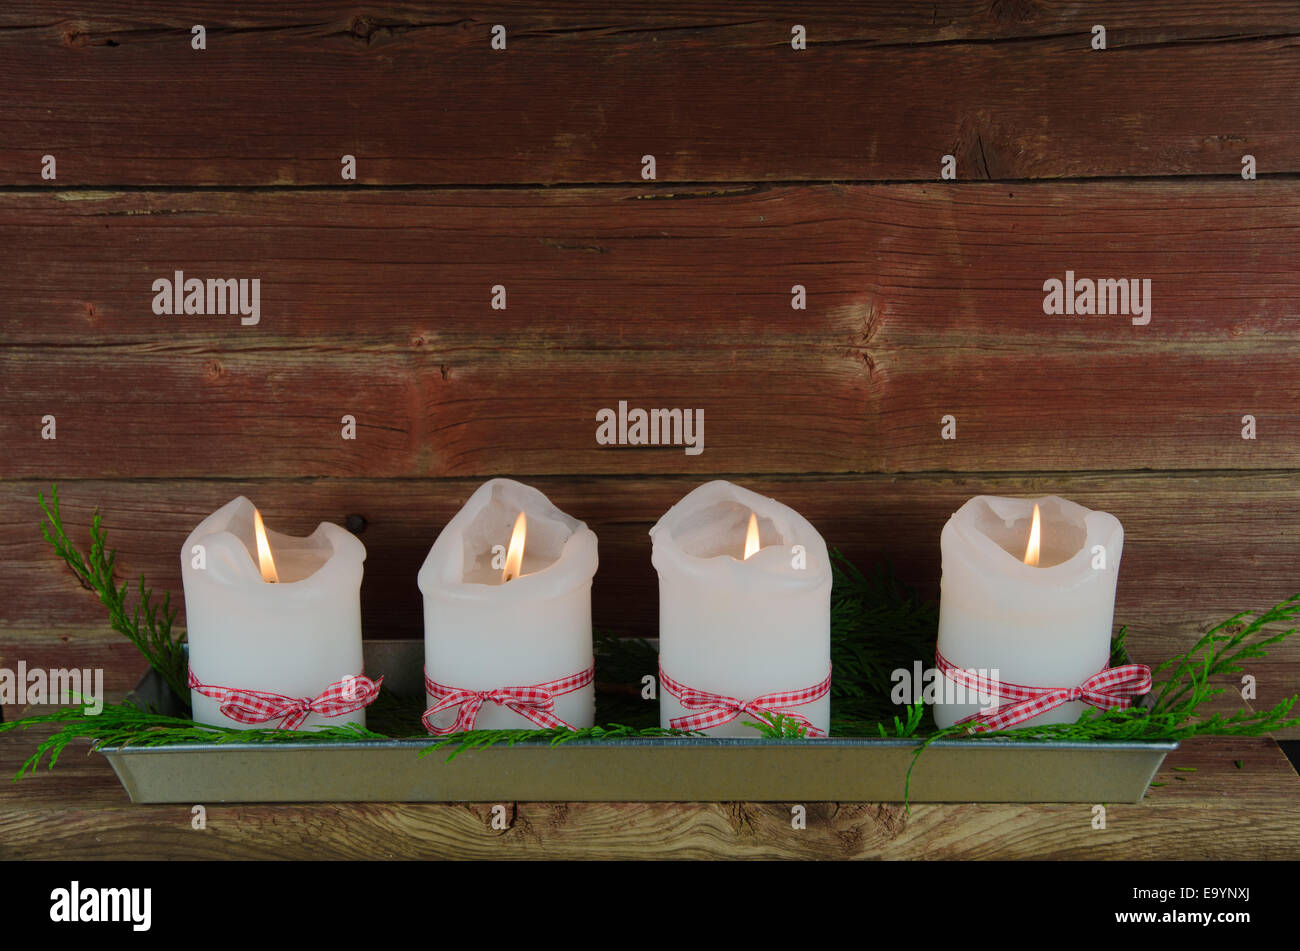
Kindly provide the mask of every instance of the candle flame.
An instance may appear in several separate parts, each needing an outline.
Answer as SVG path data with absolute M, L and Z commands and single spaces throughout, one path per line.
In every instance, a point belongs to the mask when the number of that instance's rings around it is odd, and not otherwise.
M 1040 546 L 1041 534 L 1039 505 L 1035 504 L 1033 512 L 1032 524 L 1024 561 L 1027 565 L 1038 566 L 1040 558 Z
M 522 510 L 515 521 L 501 579 L 503 584 L 521 575 L 526 532 L 526 516 Z
M 744 560 L 748 560 L 753 554 L 760 550 L 759 535 L 756 517 L 755 513 L 751 512 L 748 525 L 744 550 Z
M 259 567 L 261 575 L 264 581 L 270 583 L 278 583 L 278 575 L 271 552 L 269 542 L 260 511 L 254 509 L 254 521 Z

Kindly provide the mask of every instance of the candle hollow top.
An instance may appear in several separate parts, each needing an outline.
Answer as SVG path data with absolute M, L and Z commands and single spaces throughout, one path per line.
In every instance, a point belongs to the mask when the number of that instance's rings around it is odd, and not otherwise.
M 203 520 L 188 536 L 181 551 L 182 567 L 188 567 L 195 556 L 194 547 L 202 545 L 206 564 L 202 577 L 221 585 L 242 587 L 252 585 L 267 589 L 299 590 L 311 581 L 311 587 L 328 586 L 365 561 L 366 551 L 360 540 L 340 526 L 329 522 L 321 522 L 309 536 L 285 535 L 267 527 L 266 535 L 279 575 L 279 582 L 271 583 L 263 579 L 259 565 L 254 525 L 257 509 L 249 499 L 240 495 Z
M 564 594 L 583 584 L 590 584 L 598 564 L 596 536 L 585 524 L 561 511 L 539 490 L 514 480 L 497 478 L 482 484 L 440 533 L 419 571 L 418 583 L 422 593 L 473 599 L 535 599 Z M 503 553 L 511 538 L 512 528 L 521 512 L 526 514 L 526 534 L 521 575 L 502 582 L 502 569 L 493 565 L 495 546 Z
M 1037 579 L 1046 584 L 1070 584 L 1093 577 L 1094 546 L 1100 546 L 1107 550 L 1110 567 L 1117 568 L 1124 533 L 1118 519 L 1106 512 L 1094 511 L 1060 497 L 1017 498 L 977 496 L 964 503 L 943 528 L 943 535 L 953 542 L 959 542 L 971 568 L 978 573 L 985 570 Z M 1041 518 L 1041 555 L 1037 565 L 1025 563 L 1026 542 L 1030 535 L 1035 504 L 1039 507 Z M 957 550 L 945 548 L 945 558 L 957 557 Z M 945 570 L 952 568 L 946 561 Z
M 657 570 L 673 569 L 701 577 L 761 578 L 766 587 L 811 588 L 830 580 L 830 563 L 824 540 L 810 523 L 787 505 L 724 480 L 715 480 L 695 488 L 667 511 L 650 531 L 653 545 L 652 561 Z M 747 559 L 743 558 L 747 529 L 751 513 L 757 518 L 760 549 Z

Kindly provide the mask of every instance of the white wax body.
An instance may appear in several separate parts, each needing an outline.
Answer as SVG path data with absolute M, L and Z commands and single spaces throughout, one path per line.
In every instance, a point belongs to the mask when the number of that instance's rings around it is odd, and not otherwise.
M 592 580 L 598 564 L 596 537 L 585 524 L 561 512 L 538 490 L 510 479 L 494 479 L 479 487 L 436 539 L 418 575 L 424 603 L 426 672 L 436 682 L 449 687 L 480 690 L 545 683 L 585 671 L 593 666 L 590 596 Z M 526 514 L 527 526 L 522 575 L 502 584 L 500 568 L 492 568 L 492 546 L 508 547 L 514 523 L 520 511 Z M 590 727 L 594 720 L 594 684 L 556 697 L 554 714 L 575 728 Z M 477 715 L 475 729 L 535 729 L 538 725 L 506 707 L 486 702 Z M 456 721 L 458 706 L 434 715 L 434 725 L 446 728 Z
M 189 535 L 181 551 L 190 667 L 202 684 L 265 691 L 296 698 L 317 696 L 332 683 L 363 673 L 360 594 L 365 548 L 357 538 L 337 525 L 322 522 L 310 537 L 294 537 L 266 530 L 281 582 L 264 582 L 257 563 L 253 503 L 240 496 L 209 516 Z M 260 724 L 243 724 L 221 714 L 218 701 L 191 690 L 193 717 L 197 722 L 243 729 L 278 727 L 279 719 Z M 310 714 L 299 729 L 366 723 L 364 709 L 334 717 Z M 195 567 L 195 546 L 202 546 L 203 568 Z
M 1027 499 L 980 496 L 967 501 L 949 520 L 941 533 L 942 571 L 938 649 L 955 666 L 998 671 L 998 680 L 1028 686 L 1054 687 L 1078 685 L 1107 666 L 1110 652 L 1116 586 L 1123 543 L 1123 528 L 1115 517 L 1057 497 Z M 976 699 L 970 703 L 936 703 L 933 715 L 942 728 L 982 709 Z M 1086 705 L 1076 700 L 1016 726 L 1075 722 Z M 1041 554 L 1039 567 L 1024 563 L 1034 504 L 1040 507 Z M 951 689 L 940 676 L 938 687 Z
M 820 534 L 797 512 L 774 500 L 720 479 L 698 487 L 673 506 L 651 530 L 654 565 L 659 575 L 660 613 L 660 663 L 668 676 L 685 686 L 747 701 L 771 692 L 803 689 L 823 682 L 829 670 L 831 570 L 826 546 Z M 829 729 L 830 695 L 790 710 L 803 716 L 822 732 Z M 673 695 L 660 688 L 661 725 L 669 727 L 671 719 L 701 711 L 686 710 Z M 735 721 L 705 731 L 711 735 L 757 737 L 759 732 L 743 724 L 754 717 L 742 713 Z M 761 549 L 745 561 L 742 557 L 750 512 L 757 514 Z

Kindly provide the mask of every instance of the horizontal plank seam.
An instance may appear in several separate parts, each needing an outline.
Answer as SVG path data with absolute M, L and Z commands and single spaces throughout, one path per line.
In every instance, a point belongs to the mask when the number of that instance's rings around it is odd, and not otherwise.
M 1091 36 L 1092 22 L 1085 24 L 1081 20 L 1079 29 L 1054 33 L 1028 34 L 1016 36 L 955 38 L 906 42 L 897 41 L 875 44 L 867 40 L 853 38 L 813 41 L 808 47 L 858 47 L 875 52 L 884 50 L 968 46 L 1028 45 L 1034 43 Z M 1144 41 L 1127 44 L 1114 40 L 1128 29 L 1137 28 L 1114 26 L 1108 34 L 1105 52 L 1109 54 L 1136 51 L 1145 51 L 1170 47 L 1266 42 L 1271 40 L 1296 38 L 1299 34 L 1292 32 L 1269 33 L 1265 32 L 1176 37 L 1165 40 Z
M 715 194 L 697 195 L 662 195 L 656 200 L 681 200 L 736 197 L 771 189 L 812 185 L 865 186 L 935 185 L 947 188 L 979 185 L 1116 184 L 1121 183 L 1234 184 L 1241 181 L 1239 169 L 1218 175 L 1198 174 L 1069 176 L 1030 178 L 975 178 L 944 180 L 931 177 L 904 179 L 871 179 L 821 178 L 754 180 L 660 180 L 652 183 L 634 180 L 595 181 L 471 183 L 379 183 L 250 185 L 118 184 L 109 183 L 47 187 L 28 185 L 0 184 L 0 193 L 27 196 L 98 193 L 230 193 L 436 191 L 553 191 L 596 189 L 608 190 L 649 189 L 648 197 L 672 189 L 726 189 Z M 1300 181 L 1300 170 L 1275 172 L 1259 172 L 1254 181 Z
M 325 40 L 347 37 L 370 44 L 371 32 L 386 31 L 404 36 L 420 30 L 443 30 L 471 22 L 486 30 L 490 23 L 471 17 L 443 20 L 382 19 L 365 17 L 363 22 L 330 21 L 303 23 L 282 23 L 244 26 L 218 22 L 206 25 L 208 34 L 227 37 L 248 36 L 262 37 L 283 33 L 306 35 L 306 39 Z M 594 33 L 624 43 L 621 38 L 647 34 L 681 33 L 693 36 L 703 32 L 718 32 L 768 24 L 784 28 L 786 21 L 776 16 L 757 19 L 699 23 L 663 22 L 652 18 L 639 22 L 619 22 L 595 25 L 556 25 L 543 28 L 524 26 L 511 34 L 511 41 L 544 41 Z M 866 36 L 811 41 L 811 47 L 845 47 L 876 51 L 973 46 L 1029 45 L 1089 36 L 1091 23 L 1079 17 L 1077 29 L 1005 36 L 986 35 L 878 42 Z M 1296 32 L 1257 31 L 1248 33 L 1230 32 L 1214 35 L 1179 36 L 1133 43 L 1109 42 L 1107 51 L 1111 53 L 1197 45 L 1226 45 L 1296 38 Z M 111 40 L 115 37 L 149 39 L 184 33 L 184 27 L 176 23 L 109 23 L 77 32 L 86 39 L 84 46 L 97 46 L 96 40 Z M 12 35 L 56 29 L 70 25 L 67 20 L 43 23 L 17 22 L 0 26 L 0 40 Z M 789 39 L 783 36 L 769 44 L 742 43 L 740 48 L 757 52 L 784 47 Z M 1139 31 L 1143 28 L 1120 25 L 1113 28 L 1112 36 L 1122 36 L 1126 29 Z M 312 35 L 306 31 L 335 28 L 333 32 Z M 360 32 L 360 27 L 370 27 L 369 32 Z
M 673 481 L 697 482 L 718 479 L 745 479 L 754 481 L 841 482 L 958 479 L 1113 478 L 1136 479 L 1263 478 L 1300 476 L 1300 468 L 1247 469 L 957 470 L 915 470 L 884 472 L 866 470 L 825 472 L 720 472 L 671 474 L 651 473 L 610 473 L 540 474 L 516 473 L 519 477 L 537 481 L 561 482 L 596 481 Z M 472 475 L 453 476 L 154 476 L 0 477 L 0 486 L 46 485 L 53 480 L 62 485 L 103 483 L 122 484 L 232 483 L 369 483 L 380 484 L 406 482 L 426 484 L 452 484 L 486 480 L 496 476 Z M 674 451 L 680 447 L 663 447 Z

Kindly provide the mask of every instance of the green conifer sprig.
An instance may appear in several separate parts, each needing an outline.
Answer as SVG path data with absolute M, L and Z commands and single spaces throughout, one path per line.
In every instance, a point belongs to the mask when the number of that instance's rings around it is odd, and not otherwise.
M 753 715 L 760 722 L 744 721 L 744 725 L 758 730 L 761 736 L 766 738 L 783 739 L 790 738 L 799 739 L 806 738 L 810 732 L 808 726 L 793 717 L 777 712 L 760 712 Z
M 84 557 L 67 536 L 60 514 L 57 485 L 52 485 L 48 504 L 42 493 L 37 496 L 44 516 L 41 526 L 43 536 L 86 588 L 95 592 L 108 612 L 110 625 L 130 641 L 164 680 L 182 704 L 188 709 L 189 695 L 182 635 L 172 632 L 176 611 L 171 605 L 169 592 L 164 592 L 161 603 L 155 603 L 142 575 L 138 582 L 138 599 L 133 612 L 128 606 L 129 584 L 124 582 L 119 588 L 116 579 L 116 550 L 107 548 L 107 538 L 98 508 L 92 516 L 90 551 Z
M 914 661 L 932 658 L 938 626 L 938 608 L 900 583 L 887 564 L 878 565 L 869 575 L 861 571 L 838 551 L 832 548 L 832 592 L 830 649 L 833 675 L 831 693 L 831 735 L 876 736 L 879 724 L 891 728 L 900 708 L 891 701 L 892 673 L 897 669 L 911 670 Z M 906 721 L 918 730 L 930 723 L 929 712 L 923 709 L 918 720 L 910 710 Z
M 39 744 L 35 752 L 22 764 L 13 781 L 35 771 L 48 757 L 47 768 L 53 769 L 66 747 L 75 740 L 86 739 L 92 741 L 92 748 L 151 747 L 202 744 L 313 742 L 332 742 L 387 739 L 384 735 L 354 724 L 299 731 L 272 729 L 235 729 L 197 724 L 190 719 L 160 715 L 124 701 L 105 705 L 98 715 L 87 713 L 84 706 L 70 707 L 46 714 L 0 724 L 0 733 L 53 724 L 59 728 Z
M 502 744 L 511 747 L 522 742 L 546 742 L 552 747 L 580 740 L 620 740 L 629 739 L 698 736 L 704 735 L 697 731 L 687 731 L 658 727 L 635 727 L 614 723 L 608 725 L 574 729 L 538 729 L 528 730 L 516 729 L 506 730 L 494 729 L 474 730 L 450 735 L 424 748 L 419 754 L 420 758 L 442 750 L 451 749 L 446 759 L 450 761 L 462 753 Z

